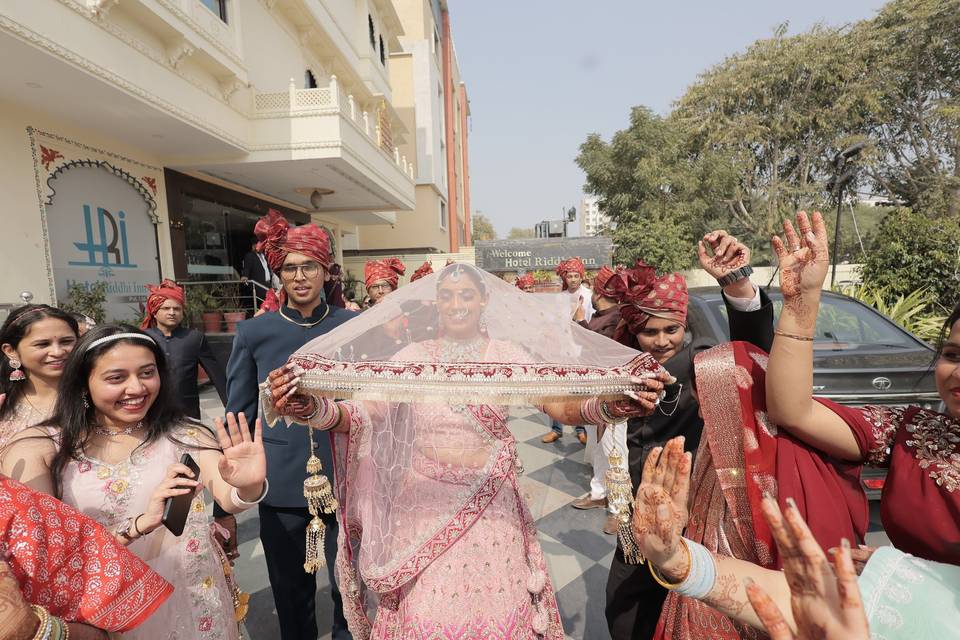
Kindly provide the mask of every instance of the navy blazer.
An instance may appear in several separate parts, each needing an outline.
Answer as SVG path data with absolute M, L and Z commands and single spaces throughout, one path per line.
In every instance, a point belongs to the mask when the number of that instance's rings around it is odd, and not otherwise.
M 167 360 L 167 365 L 177 389 L 177 396 L 183 410 L 189 416 L 200 420 L 201 416 L 197 378 L 197 366 L 202 366 L 215 387 L 222 403 L 226 404 L 226 383 L 224 375 L 223 365 L 219 362 L 203 332 L 181 326 L 176 328 L 169 337 L 165 335 L 156 327 L 147 328 L 145 332 L 152 337 L 165 353 Z
M 303 319 L 298 312 L 286 307 L 282 308 L 286 316 L 299 322 L 308 322 L 319 319 L 329 307 L 329 314 L 314 327 L 301 327 L 286 320 L 278 312 L 268 313 L 238 323 L 237 330 L 227 368 L 227 411 L 244 412 L 248 418 L 258 415 L 259 383 L 267 379 L 269 373 L 285 364 L 290 355 L 311 340 L 328 332 L 356 315 L 342 308 L 321 303 L 310 318 Z M 270 485 L 269 491 L 263 502 L 269 506 L 286 508 L 306 506 L 303 490 L 303 482 L 307 476 L 305 468 L 309 456 L 308 427 L 300 424 L 285 425 L 279 421 L 273 428 L 263 425 L 263 439 L 267 461 L 267 475 Z M 325 475 L 333 482 L 333 461 L 329 434 L 313 432 L 317 455 L 321 459 Z

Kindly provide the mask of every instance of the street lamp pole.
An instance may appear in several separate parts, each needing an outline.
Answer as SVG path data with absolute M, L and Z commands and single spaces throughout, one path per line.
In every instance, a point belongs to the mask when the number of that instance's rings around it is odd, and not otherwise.
M 833 192 L 836 200 L 837 208 L 833 248 L 831 278 L 831 289 L 835 286 L 837 267 L 839 256 L 841 240 L 841 220 L 843 191 L 846 185 L 855 178 L 857 169 L 853 162 L 868 143 L 864 141 L 850 146 L 836 154 L 832 163 L 835 170 L 835 175 L 826 185 Z

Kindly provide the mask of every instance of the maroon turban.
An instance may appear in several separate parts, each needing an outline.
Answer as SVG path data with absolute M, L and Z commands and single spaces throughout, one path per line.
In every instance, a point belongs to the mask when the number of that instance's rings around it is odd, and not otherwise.
M 174 300 L 182 306 L 185 304 L 185 297 L 183 288 L 179 286 L 172 280 L 168 279 L 164 279 L 159 285 L 146 285 L 148 292 L 148 296 L 146 304 L 146 315 L 139 327 L 143 330 L 155 326 L 155 315 L 167 299 Z
M 689 298 L 685 279 L 680 273 L 672 273 L 657 277 L 655 268 L 638 260 L 635 267 L 624 272 L 623 277 L 613 277 L 608 283 L 608 287 L 613 287 L 617 295 L 611 296 L 619 299 L 622 320 L 614 336 L 616 340 L 628 346 L 636 346 L 634 336 L 645 327 L 651 316 L 672 320 L 682 325 L 686 324 L 688 302 Z
M 391 257 L 383 260 L 368 260 L 365 264 L 364 270 L 365 280 L 365 286 L 369 287 L 378 281 L 384 280 L 388 282 L 394 290 L 399 285 L 399 277 L 405 273 L 405 267 L 402 261 L 395 257 Z
M 515 283 L 516 286 L 522 290 L 527 288 L 535 286 L 535 280 L 532 274 L 526 274 L 525 275 L 518 277 Z
M 411 283 L 428 275 L 434 273 L 432 266 L 430 261 L 425 261 L 414 273 L 411 277 L 410 280 Z
M 593 288 L 599 295 L 620 301 L 620 294 L 626 287 L 621 283 L 625 283 L 625 270 L 622 266 L 618 266 L 615 271 L 604 264 L 594 277 Z
M 315 224 L 309 224 L 293 228 L 283 215 L 276 210 L 270 209 L 267 214 L 256 223 L 254 232 L 258 240 L 257 250 L 265 255 L 269 268 L 276 273 L 279 272 L 287 255 L 291 253 L 300 253 L 309 257 L 327 269 L 331 265 L 330 240 L 326 232 Z
M 564 275 L 572 271 L 579 273 L 583 278 L 585 275 L 585 266 L 580 257 L 574 257 L 559 263 L 556 269 L 556 273 L 561 277 L 563 291 L 568 289 Z

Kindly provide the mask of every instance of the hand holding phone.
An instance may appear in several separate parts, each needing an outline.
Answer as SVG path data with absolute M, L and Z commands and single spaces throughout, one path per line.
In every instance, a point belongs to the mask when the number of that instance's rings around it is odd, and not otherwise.
M 199 466 L 189 453 L 184 453 L 179 462 L 170 466 L 165 479 L 157 488 L 151 501 L 150 507 L 146 516 L 152 527 L 162 524 L 172 533 L 176 536 L 182 535 L 191 504 L 199 484 Z M 162 510 L 160 514 L 156 513 L 162 504 Z M 154 520 L 159 516 L 159 521 Z

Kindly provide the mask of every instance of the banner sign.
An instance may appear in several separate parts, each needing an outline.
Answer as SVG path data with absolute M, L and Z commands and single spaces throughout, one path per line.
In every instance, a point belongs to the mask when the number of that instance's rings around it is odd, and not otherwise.
M 602 237 L 584 237 L 582 238 L 536 238 L 516 240 L 503 240 L 479 241 L 475 243 L 475 261 L 477 266 L 489 272 L 521 272 L 541 270 L 553 270 L 562 261 L 578 255 L 583 261 L 587 270 L 594 271 L 604 265 L 611 266 L 613 247 L 611 238 Z

